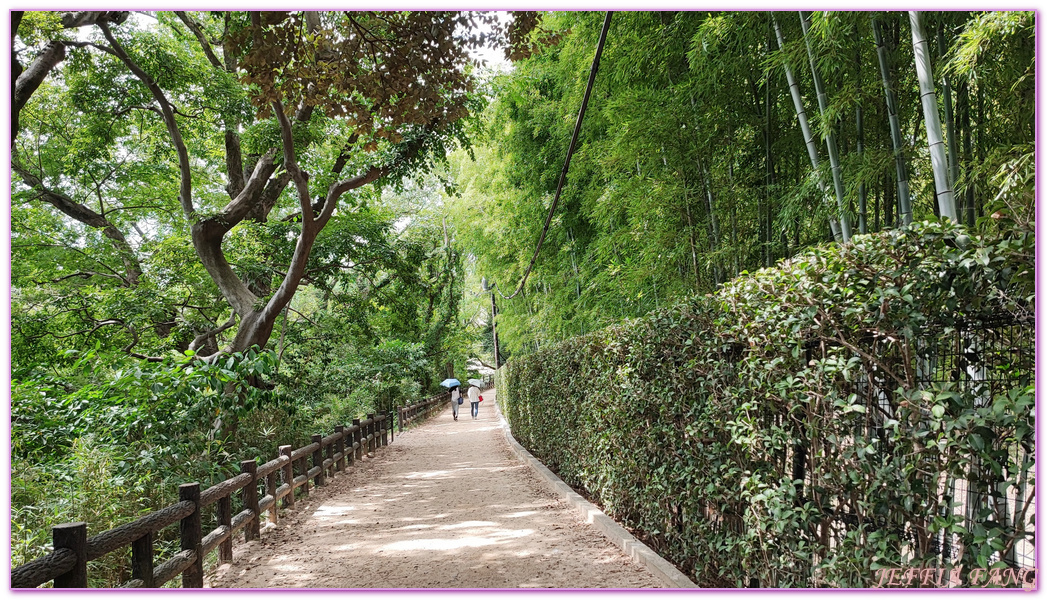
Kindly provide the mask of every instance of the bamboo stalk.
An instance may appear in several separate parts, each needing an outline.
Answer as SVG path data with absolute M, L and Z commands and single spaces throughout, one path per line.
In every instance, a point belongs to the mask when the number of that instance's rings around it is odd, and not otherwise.
M 937 99 L 930 62 L 929 50 L 922 24 L 920 11 L 909 11 L 916 68 L 927 136 L 928 145 L 931 156 L 938 208 L 941 215 L 955 222 L 957 218 L 953 191 L 949 182 L 946 150 L 937 103 Z

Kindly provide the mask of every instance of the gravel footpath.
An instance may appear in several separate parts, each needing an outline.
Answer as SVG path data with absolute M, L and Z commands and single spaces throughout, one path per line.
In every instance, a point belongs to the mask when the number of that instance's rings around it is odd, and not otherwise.
M 232 563 L 220 566 L 206 577 L 205 586 L 220 588 L 628 588 L 659 587 L 659 582 L 585 522 L 530 469 L 511 453 L 498 419 L 493 390 L 488 391 L 475 421 L 470 416 L 467 402 L 455 423 L 449 407 L 426 423 L 395 437 L 395 441 L 312 493 L 275 527 L 263 532 L 261 540 L 236 546 Z

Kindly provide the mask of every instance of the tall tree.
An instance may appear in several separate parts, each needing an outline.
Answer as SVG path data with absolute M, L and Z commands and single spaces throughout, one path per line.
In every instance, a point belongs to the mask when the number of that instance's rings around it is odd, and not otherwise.
M 814 137 L 808 122 L 797 80 L 787 62 L 783 65 L 785 71 L 796 114 L 804 139 L 811 165 L 816 177 L 819 188 L 828 205 L 828 191 L 821 176 L 819 168 L 820 164 L 817 147 L 814 142 Z M 844 231 L 838 219 L 830 218 L 830 224 L 834 238 L 840 242 L 844 242 Z M 785 43 L 781 28 L 776 18 L 772 17 L 779 48 L 784 48 Z
M 931 157 L 938 207 L 941 215 L 956 222 L 957 216 L 952 188 L 949 181 L 948 164 L 935 90 L 933 74 L 930 63 L 929 48 L 923 28 L 920 11 L 909 11 L 916 68 L 920 90 L 927 140 Z
M 822 124 L 822 129 L 830 161 L 831 170 L 839 215 L 841 241 L 845 243 L 850 241 L 851 231 L 849 212 L 845 197 L 840 160 L 840 155 L 835 136 L 833 132 L 834 124 L 827 121 L 827 106 L 828 102 L 811 43 L 809 13 L 799 11 L 802 28 L 818 103 Z
M 769 12 L 691 11 L 670 13 L 632 12 L 615 15 L 567 184 L 523 299 L 499 302 L 499 343 L 511 352 L 531 352 L 535 346 L 653 310 L 692 293 L 712 291 L 723 274 L 760 267 L 826 239 L 826 220 L 841 214 L 829 185 L 829 167 L 814 169 L 807 149 L 817 149 L 817 117 L 806 128 L 775 125 L 799 120 L 791 92 L 814 86 L 812 71 L 795 67 L 811 60 L 799 38 L 803 29 L 796 18 L 778 23 L 785 46 L 768 51 L 768 36 L 777 37 Z M 473 165 L 463 156 L 454 163 L 463 198 L 454 201 L 456 225 L 469 231 L 458 239 L 480 275 L 514 284 L 530 261 L 559 173 L 603 15 L 571 11 L 549 15 L 546 21 L 562 40 L 517 64 L 513 72 L 493 80 L 487 144 Z M 933 186 L 930 169 L 906 169 L 921 108 L 915 71 L 890 65 L 912 64 L 903 12 L 878 14 L 878 48 L 852 33 L 868 23 L 869 13 L 835 12 L 811 15 L 809 39 L 823 86 L 823 130 L 836 136 L 846 200 L 861 206 L 861 187 L 867 192 L 867 231 L 930 217 L 932 203 L 910 203 L 908 190 Z M 1029 46 L 1028 15 L 956 14 L 958 37 L 949 41 L 948 63 L 956 66 L 953 79 L 970 85 L 973 154 L 982 140 L 986 167 L 961 168 L 961 185 L 968 180 L 1002 182 L 1002 172 L 1023 174 L 1008 180 L 1026 191 L 1021 149 L 1029 141 L 1028 112 L 1013 111 L 1025 102 Z M 1006 61 L 986 60 L 985 47 L 996 48 Z M 976 98 L 981 87 L 985 120 Z M 1002 92 L 1015 83 L 1020 93 Z M 1004 139 L 1025 140 L 1012 147 Z
M 885 100 L 888 114 L 895 167 L 899 210 L 903 224 L 908 224 L 912 222 L 912 210 L 909 189 L 909 178 L 904 153 L 904 141 L 902 136 L 897 107 L 897 102 L 892 81 L 888 53 L 881 30 L 880 21 L 876 16 L 871 19 L 877 51 L 877 56 L 884 88 Z
M 129 118 L 154 114 L 166 133 L 176 168 L 177 200 L 200 262 L 239 320 L 230 350 L 266 345 L 277 319 L 301 285 L 316 239 L 332 218 L 344 196 L 381 180 L 396 182 L 410 173 L 427 170 L 453 139 L 465 139 L 461 120 L 468 115 L 474 96 L 468 49 L 491 40 L 491 35 L 476 33 L 477 18 L 492 21 L 493 16 L 446 12 L 356 13 L 271 12 L 178 14 L 157 13 L 158 25 L 148 29 L 101 14 L 75 19 L 78 27 L 90 23 L 98 33 L 92 41 L 73 44 L 79 60 L 93 63 L 112 74 L 113 80 L 94 83 L 113 100 L 117 109 L 79 97 L 84 113 L 116 113 L 130 130 L 140 126 Z M 297 207 L 280 208 L 280 219 L 292 223 L 284 242 L 293 241 L 277 277 L 258 279 L 236 267 L 227 256 L 246 221 L 265 224 L 276 206 L 294 196 Z M 120 240 L 111 227 L 61 192 L 62 172 L 41 170 L 43 163 L 32 161 L 33 146 L 27 144 L 16 159 L 19 172 L 24 183 L 68 215 L 103 230 L 119 245 Z M 226 173 L 225 200 L 214 194 L 204 164 Z M 202 114 L 216 119 L 221 142 L 213 144 L 210 132 L 197 126 Z M 117 153 L 128 141 L 111 139 L 108 153 Z M 209 78 L 215 85 L 204 89 L 194 83 L 191 78 Z M 256 109 L 253 116 L 238 104 L 249 99 Z M 250 136 L 251 150 L 243 150 L 243 135 Z
M 960 166 L 957 140 L 958 136 L 953 107 L 953 86 L 951 82 L 951 76 L 946 69 L 940 69 L 942 90 L 945 114 L 945 129 L 947 141 L 947 155 L 949 167 L 950 187 L 955 191 L 959 181 Z M 945 29 L 948 25 L 944 22 L 940 22 L 937 37 L 939 58 L 943 61 L 947 51 L 947 45 L 945 39 Z M 962 208 L 957 204 L 958 213 Z

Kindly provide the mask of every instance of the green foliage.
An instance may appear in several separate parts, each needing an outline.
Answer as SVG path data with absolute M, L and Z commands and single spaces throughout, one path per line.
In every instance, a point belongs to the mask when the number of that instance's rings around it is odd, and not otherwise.
M 840 151 L 843 187 L 856 232 L 860 191 L 865 191 L 867 231 L 883 231 L 899 224 L 895 162 L 883 84 L 870 18 L 875 16 L 881 24 L 902 138 L 901 159 L 908 169 L 916 220 L 935 219 L 934 197 L 907 13 L 899 12 L 816 11 L 811 16 L 810 43 L 827 95 L 824 116 L 817 108 L 807 48 L 797 13 L 727 11 L 615 12 L 561 202 L 524 291 L 502 307 L 499 323 L 503 344 L 517 356 L 717 288 L 727 279 L 792 257 L 827 240 L 831 214 L 817 181 L 832 182 L 823 140 L 817 139 L 823 162 L 819 173 L 812 170 L 785 77 L 786 64 L 796 77 L 815 136 L 834 133 Z M 476 268 L 508 295 L 518 284 L 532 256 L 562 167 L 604 15 L 595 11 L 547 14 L 544 25 L 563 34 L 558 43 L 538 50 L 492 83 L 493 100 L 485 115 L 487 138 L 471 163 L 462 155 L 451 159 L 461 196 L 458 211 L 464 252 L 476 256 Z M 934 72 L 951 77 L 955 143 L 960 177 L 954 182 L 963 222 L 982 233 L 1032 221 L 1033 198 L 1033 14 L 1029 12 L 924 12 L 929 34 L 945 43 L 932 49 Z M 772 15 L 783 29 L 784 48 L 773 41 Z M 944 112 L 944 88 L 937 93 Z
M 278 403 L 280 398 L 269 391 L 251 385 L 254 380 L 272 375 L 276 364 L 275 354 L 251 349 L 244 353 L 233 353 L 212 361 L 199 361 L 191 353 L 169 357 L 159 364 L 143 364 L 101 353 L 97 349 L 85 352 L 66 351 L 68 377 L 61 380 L 35 372 L 12 380 L 12 454 L 19 459 L 36 463 L 61 459 L 81 437 L 92 435 L 99 442 L 141 450 L 139 466 L 155 469 L 163 467 L 169 475 L 208 472 L 207 461 L 193 463 L 192 459 L 203 447 L 180 452 L 176 447 L 193 438 L 207 446 L 219 442 L 224 420 L 244 416 L 255 410 Z M 220 478 L 222 471 L 208 474 Z M 163 466 L 155 462 L 171 461 Z
M 455 32 L 478 14 L 322 12 L 317 33 L 303 13 L 263 13 L 255 25 L 247 13 L 210 11 L 188 15 L 225 67 L 214 67 L 190 26 L 169 11 L 111 26 L 114 36 L 171 101 L 188 152 L 196 217 L 184 218 L 172 141 L 151 92 L 111 53 L 97 26 L 66 30 L 56 11 L 26 11 L 12 44 L 23 67 L 52 39 L 75 42 L 22 111 L 13 151 L 19 176 L 12 186 L 12 449 L 19 486 L 13 520 L 77 517 L 59 507 L 80 479 L 50 499 L 47 485 L 62 473 L 96 473 L 100 490 L 163 504 L 142 489 L 173 491 L 175 482 L 222 479 L 241 458 L 271 458 L 278 443 L 299 443 L 362 414 L 424 397 L 447 375 L 466 375 L 466 358 L 491 353 L 489 297 L 477 293 L 481 276 L 508 293 L 523 275 L 555 188 L 603 14 L 583 11 L 542 16 L 545 29 L 526 39 L 538 19 L 527 12 L 509 34 L 527 46 L 513 72 L 490 80 L 488 99 L 475 91 L 464 48 L 481 40 Z M 828 217 L 793 120 L 781 69 L 788 58 L 806 88 L 810 84 L 797 18 L 780 14 L 788 42 L 779 50 L 768 44 L 769 13 L 617 12 L 563 198 L 535 270 L 522 294 L 498 305 L 502 357 L 525 355 L 573 337 L 715 290 L 728 276 L 795 255 L 825 239 Z M 935 63 L 957 79 L 956 115 L 969 114 L 957 193 L 970 193 L 969 223 L 1004 236 L 991 253 L 970 255 L 957 237 L 941 259 L 969 264 L 933 296 L 952 312 L 1031 304 L 1030 246 L 1017 232 L 1032 228 L 1034 173 L 1033 13 L 929 13 L 929 29 L 942 31 L 948 44 Z M 280 146 L 276 120 L 257 116 L 278 96 L 292 113 L 295 148 L 315 201 L 337 180 L 388 167 L 378 185 L 348 192 L 318 238 L 293 299 L 276 322 L 267 352 L 222 353 L 242 325 L 197 257 L 189 227 L 229 205 L 234 159 L 249 175 L 261 155 Z M 870 189 L 870 231 L 893 226 L 893 159 L 866 13 L 835 12 L 814 13 L 812 34 L 830 95 L 826 119 L 813 119 L 817 131 L 838 130 L 843 147 L 858 137 L 852 112 L 863 104 L 867 123 L 863 156 L 845 150 L 843 165 L 848 193 Z M 250 214 L 222 239 L 223 258 L 262 306 L 284 280 L 302 227 L 301 208 L 278 151 L 274 171 Z M 923 136 L 904 12 L 881 16 L 892 53 L 905 139 Z M 875 303 L 904 340 L 919 334 L 928 321 L 905 312 L 913 291 L 896 282 L 862 308 L 830 315 L 865 330 L 883 323 L 859 321 Z M 708 327 L 739 339 L 784 320 L 805 336 L 815 312 L 790 321 L 767 306 L 741 331 L 711 317 Z M 786 512 L 788 501 L 760 494 L 776 485 L 772 477 L 743 477 L 718 464 L 726 480 Z M 766 556 L 750 530 L 707 552 L 736 555 L 747 566 Z M 850 298 L 869 291 L 859 276 L 839 289 L 798 282 L 797 297 Z M 587 471 L 610 489 L 635 489 L 644 479 L 587 463 Z M 916 190 L 931 186 L 923 154 L 906 150 Z M 606 453 L 617 441 L 596 418 L 579 415 Z M 731 420 L 731 436 L 764 443 L 752 420 Z M 817 373 L 854 374 L 849 357 L 827 357 Z M 929 411 L 948 420 L 955 390 L 941 389 Z M 360 45 L 358 25 L 403 44 Z M 622 426 L 631 422 L 614 403 L 595 413 Z M 833 261 L 816 252 L 789 267 L 817 269 Z M 634 385 L 633 366 L 616 367 L 614 385 Z M 857 240 L 851 254 L 886 252 L 877 243 Z M 462 196 L 440 207 L 437 188 Z M 644 498 L 651 500 L 668 484 L 659 478 Z M 472 149 L 469 139 L 483 132 L 488 144 Z M 752 344 L 781 340 L 777 328 Z M 885 258 L 898 282 L 909 275 Z M 932 202 L 923 201 L 916 216 L 930 217 Z M 444 154 L 461 145 L 445 173 Z M 707 367 L 720 381 L 739 376 Z M 992 526 L 975 536 L 999 538 Z
M 20 565 L 51 551 L 51 527 L 57 524 L 80 521 L 88 522 L 88 535 L 92 536 L 135 519 L 166 503 L 162 488 L 156 485 L 156 472 L 144 465 L 137 466 L 137 457 L 127 449 L 123 449 L 88 435 L 74 441 L 67 456 L 55 463 L 34 465 L 24 462 L 16 462 L 13 469 L 11 490 L 12 512 L 12 565 Z M 126 548 L 88 564 L 88 587 L 106 586 L 129 578 L 130 549 Z M 172 547 L 161 538 L 161 549 Z
M 294 387 L 259 388 L 258 382 L 276 378 L 277 358 L 275 351 L 260 352 L 255 348 L 222 356 L 217 360 L 201 360 L 189 352 L 157 364 L 143 363 L 96 350 L 66 353 L 63 379 L 34 371 L 12 381 L 12 490 L 13 564 L 18 566 L 49 552 L 51 527 L 61 522 L 86 521 L 93 536 L 177 501 L 177 485 L 196 480 L 205 488 L 238 473 L 240 460 L 253 458 L 264 462 L 276 456 L 279 444 L 304 445 L 313 433 L 332 433 L 336 424 L 345 424 L 376 409 L 373 398 L 364 393 L 345 393 L 316 402 L 287 395 Z M 109 588 L 129 579 L 130 550 L 126 548 L 89 564 L 90 585 Z M 159 562 L 178 551 L 177 528 L 168 528 L 156 539 Z
M 1027 324 L 1033 307 L 1032 232 L 985 240 L 947 223 L 928 223 L 875 235 L 856 236 L 851 246 L 813 250 L 783 265 L 738 278 L 720 291 L 513 360 L 499 380 L 499 397 L 516 438 L 571 485 L 580 488 L 703 586 L 745 587 L 754 576 L 766 587 L 871 586 L 876 567 L 936 565 L 929 543 L 939 534 L 951 535 L 963 566 L 993 565 L 1026 534 L 1028 513 L 1005 515 L 998 506 L 971 507 L 960 493 L 952 498 L 952 483 L 968 479 L 973 490 L 1011 490 L 1023 507 L 1034 485 L 1032 328 L 990 322 L 1005 314 Z M 1009 327 L 1008 344 L 993 342 L 992 327 Z M 978 361 L 967 363 L 952 350 L 961 341 Z M 797 455 L 804 457 L 805 477 L 794 480 Z

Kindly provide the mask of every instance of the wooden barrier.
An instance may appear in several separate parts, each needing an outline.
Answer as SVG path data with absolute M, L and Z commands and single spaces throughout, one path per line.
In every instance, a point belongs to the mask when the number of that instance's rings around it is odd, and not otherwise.
M 484 384 L 480 387 L 481 391 L 486 391 L 494 387 L 495 383 L 493 373 L 488 375 L 484 375 L 481 379 Z
M 333 434 L 325 437 L 314 435 L 309 445 L 296 449 L 286 445 L 279 447 L 279 456 L 259 466 L 254 460 L 242 461 L 240 474 L 201 491 L 197 482 L 179 485 L 179 502 L 89 538 L 86 522 L 56 525 L 52 530 L 54 551 L 11 571 L 11 588 L 35 588 L 53 580 L 54 587 L 87 588 L 87 563 L 125 547 L 131 546 L 131 579 L 120 586 L 131 588 L 158 588 L 181 574 L 183 588 L 201 588 L 203 584 L 203 558 L 217 548 L 220 564 L 232 561 L 232 539 L 242 529 L 246 540 L 259 539 L 262 514 L 267 512 L 270 523 L 278 522 L 278 501 L 285 508 L 294 510 L 296 490 L 308 496 L 310 478 L 317 487 L 327 483 L 326 470 L 332 475 L 355 464 L 365 450 L 372 457 L 378 447 L 388 445 L 388 435 L 392 427 L 392 414 L 370 414 L 364 422 L 355 418 L 352 426 L 338 426 Z M 158 532 L 177 523 L 179 527 L 181 551 L 162 564 L 154 567 L 154 540 Z M 217 528 L 204 533 L 202 509 L 216 503 Z M 239 492 L 242 511 L 232 514 L 232 498 Z M 264 485 L 264 497 L 259 498 L 259 485 Z M 311 468 L 304 463 L 310 456 L 313 462 Z
M 434 412 L 438 411 L 442 407 L 443 403 L 450 401 L 450 392 L 444 392 L 421 401 L 415 404 L 408 406 L 397 408 L 398 426 L 400 433 L 413 422 L 426 419 Z M 494 375 L 485 375 L 480 379 L 484 384 L 480 387 L 481 391 L 486 391 L 494 387 Z
M 434 412 L 443 406 L 442 404 L 450 401 L 450 392 L 444 392 L 412 405 L 399 408 L 398 413 L 399 431 L 402 432 L 411 422 L 428 418 Z

